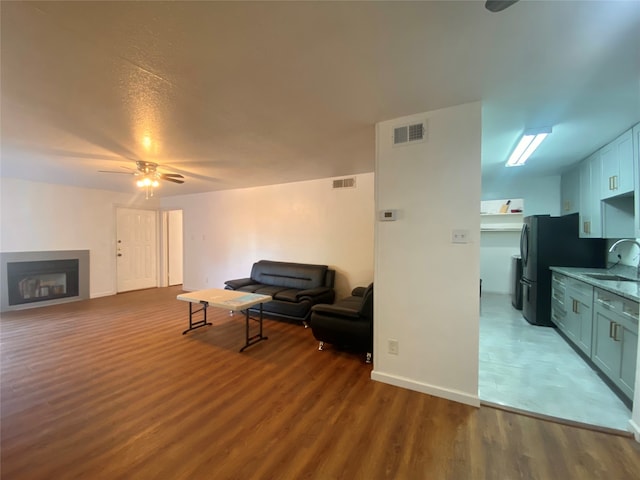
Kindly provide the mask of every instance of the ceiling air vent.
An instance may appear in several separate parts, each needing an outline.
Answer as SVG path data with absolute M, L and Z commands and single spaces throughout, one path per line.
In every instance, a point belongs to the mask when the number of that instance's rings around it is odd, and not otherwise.
M 410 124 L 397 127 L 394 128 L 393 137 L 393 145 L 395 146 L 423 142 L 426 137 L 426 122 L 419 122 L 421 123 Z
M 333 187 L 334 189 L 343 188 L 355 188 L 356 184 L 356 180 L 355 177 L 348 177 L 350 178 L 346 178 L 333 180 Z

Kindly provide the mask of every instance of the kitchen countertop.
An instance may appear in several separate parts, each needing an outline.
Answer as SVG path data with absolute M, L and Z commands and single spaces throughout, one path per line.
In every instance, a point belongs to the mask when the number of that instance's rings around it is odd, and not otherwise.
M 602 280 L 589 277 L 584 274 L 595 273 L 614 275 L 618 275 L 629 278 L 637 278 L 637 271 L 636 267 L 621 265 L 608 268 L 561 267 L 551 266 L 550 270 L 557 272 L 576 279 L 593 286 L 616 294 L 633 301 L 640 302 L 640 280 L 637 282 L 630 282 L 610 280 Z

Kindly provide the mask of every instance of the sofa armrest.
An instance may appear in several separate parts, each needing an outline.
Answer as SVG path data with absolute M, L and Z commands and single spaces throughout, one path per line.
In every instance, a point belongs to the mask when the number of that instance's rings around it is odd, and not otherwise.
M 312 299 L 319 297 L 325 297 L 329 296 L 334 297 L 335 294 L 332 288 L 326 287 L 317 287 L 317 288 L 302 290 L 296 293 L 296 297 L 298 301 L 306 297 Z
M 225 285 L 229 287 L 230 289 L 235 290 L 236 290 L 242 287 L 256 283 L 253 279 L 249 278 L 241 278 L 243 279 L 239 279 L 229 280 L 225 281 Z
M 368 287 L 364 287 L 360 286 L 361 287 L 355 287 L 352 291 L 351 295 L 354 296 L 362 297 L 364 294 L 367 288 Z
M 319 304 L 312 307 L 312 312 L 326 315 L 330 315 L 342 317 L 345 317 L 356 320 L 360 318 L 359 311 L 351 309 L 327 304 Z

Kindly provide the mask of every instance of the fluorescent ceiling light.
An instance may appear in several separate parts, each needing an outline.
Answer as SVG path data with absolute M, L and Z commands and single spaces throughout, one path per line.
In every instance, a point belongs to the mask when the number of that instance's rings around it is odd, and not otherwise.
M 506 163 L 506 166 L 510 167 L 515 166 L 522 166 L 538 147 L 541 143 L 552 130 L 550 127 L 546 128 L 525 131 L 519 142 Z

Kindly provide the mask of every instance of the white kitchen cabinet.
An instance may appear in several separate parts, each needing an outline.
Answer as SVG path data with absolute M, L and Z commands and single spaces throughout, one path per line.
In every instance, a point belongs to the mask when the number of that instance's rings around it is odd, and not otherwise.
M 564 325 L 564 332 L 570 340 L 588 356 L 591 356 L 592 338 L 592 328 L 593 316 L 592 312 L 593 296 L 593 287 L 585 283 L 572 278 L 566 278 L 566 285 L 565 301 L 566 313 L 566 317 Z
M 600 152 L 601 164 L 600 189 L 600 197 L 602 200 L 624 194 L 633 192 L 635 185 L 632 130 L 629 130 L 608 144 L 601 148 Z
M 626 395 L 632 400 L 635 384 L 636 359 L 638 344 L 638 303 L 595 287 L 593 339 L 593 343 L 591 359 L 612 382 Z
M 566 215 L 579 212 L 580 208 L 580 169 L 578 165 L 563 173 L 561 177 L 561 215 Z
M 600 184 L 601 167 L 600 150 L 593 154 L 581 162 L 579 166 L 580 170 L 580 226 L 579 236 L 582 238 L 602 238 L 602 218 L 599 192 Z

